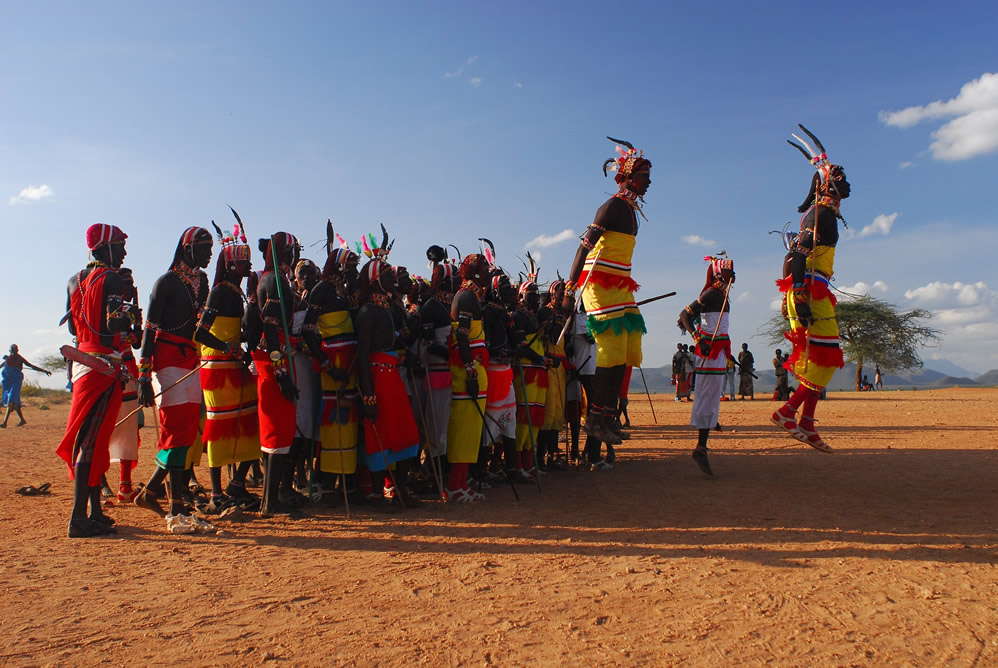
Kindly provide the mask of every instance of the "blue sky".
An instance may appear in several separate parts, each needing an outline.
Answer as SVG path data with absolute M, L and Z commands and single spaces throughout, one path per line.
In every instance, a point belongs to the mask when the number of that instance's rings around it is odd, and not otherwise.
M 837 252 L 836 283 L 843 290 L 869 293 L 905 308 L 928 307 L 946 335 L 942 346 L 924 351 L 978 373 L 997 368 L 998 277 L 992 264 L 998 245 L 992 194 L 998 167 L 998 3 L 840 2 L 833 7 L 782 3 L 295 2 L 127 3 L 8 2 L 0 6 L 0 225 L 5 235 L 2 347 L 16 341 L 28 359 L 37 359 L 70 339 L 56 324 L 64 312 L 66 279 L 87 262 L 83 231 L 94 222 L 114 223 L 129 233 L 127 265 L 133 268 L 143 304 L 156 277 L 168 267 L 178 236 L 188 225 L 231 224 L 228 203 L 240 212 L 253 238 L 287 229 L 308 244 L 322 240 L 326 218 L 350 241 L 385 224 L 397 241 L 391 259 L 423 273 L 427 245 L 453 243 L 467 254 L 483 235 L 495 241 L 500 264 L 515 272 L 526 247 L 540 255 L 542 281 L 567 271 L 582 231 L 614 186 L 599 167 L 614 151 L 605 134 L 633 141 L 655 163 L 633 270 L 645 297 L 674 290 L 680 295 L 646 307 L 645 367 L 665 365 L 679 340 L 675 316 L 704 283 L 703 255 L 725 249 L 736 262 L 731 335 L 759 350 L 767 347 L 754 334 L 772 312 L 783 249 L 767 232 L 799 219 L 796 208 L 806 194 L 812 168 L 785 141 L 801 121 L 822 139 L 832 160 L 843 165 L 854 190 L 841 209 L 849 224 Z M 305 254 L 319 261 L 318 246 Z

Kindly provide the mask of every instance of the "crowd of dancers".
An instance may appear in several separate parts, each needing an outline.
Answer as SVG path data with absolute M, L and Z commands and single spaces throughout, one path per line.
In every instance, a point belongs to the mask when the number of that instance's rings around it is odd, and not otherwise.
M 327 223 L 325 257 L 318 262 L 302 258 L 300 240 L 282 231 L 259 240 L 263 270 L 253 271 L 252 250 L 239 215 L 231 231 L 190 227 L 181 234 L 170 266 L 156 281 L 145 309 L 140 309 L 131 272 L 124 267 L 126 234 L 115 225 L 95 224 L 85 234 L 92 260 L 68 284 L 67 320 L 77 346 L 62 349 L 72 364 L 73 402 L 60 452 L 76 482 L 68 535 L 86 538 L 115 532 L 114 520 L 102 511 L 101 488 L 112 461 L 120 465 L 119 499 L 162 515 L 171 534 L 215 530 L 207 517 L 236 506 L 268 516 L 297 514 L 307 503 L 367 503 L 390 512 L 419 506 L 416 494 L 425 490 L 457 503 L 480 503 L 489 486 L 535 484 L 565 456 L 594 471 L 613 469 L 616 446 L 626 437 L 620 421 L 632 368 L 640 365 L 644 322 L 634 298 L 631 263 L 644 196 L 651 184 L 651 163 L 629 143 L 614 139 L 619 155 L 604 162 L 619 186 L 587 226 L 568 274 L 542 287 L 533 258 L 517 278 L 502 271 L 492 242 L 482 237 L 480 253 L 451 256 L 442 244 L 426 250 L 432 273 L 426 280 L 390 263 L 391 239 L 382 225 L 380 238 L 368 234 L 352 247 Z M 831 337 L 814 329 L 824 307 L 811 286 L 831 274 L 830 260 L 817 270 L 815 249 L 829 248 L 825 219 L 827 184 L 849 192 L 840 167 L 823 173 L 821 160 L 799 234 L 789 241 L 783 280 L 794 352 L 786 366 L 808 391 L 795 393 L 772 419 L 801 442 L 828 449 L 813 428 L 811 396 L 821 379 L 814 371 L 836 364 L 831 357 L 814 358 L 811 332 L 830 348 Z M 718 421 L 722 384 L 731 354 L 727 330 L 735 263 L 727 257 L 708 257 L 705 288 L 679 315 L 679 326 L 694 338 L 696 387 L 690 424 L 699 429 L 693 460 L 710 475 L 706 438 Z M 155 471 L 145 485 L 132 485 L 132 471 L 138 459 L 140 407 L 154 407 Z M 196 504 L 193 468 L 207 456 L 211 494 Z M 262 497 L 247 491 L 248 482 L 262 460 Z M 559 434 L 567 424 L 571 435 L 565 452 L 559 448 Z M 210 265 L 216 240 L 219 247 L 212 281 L 203 270 Z

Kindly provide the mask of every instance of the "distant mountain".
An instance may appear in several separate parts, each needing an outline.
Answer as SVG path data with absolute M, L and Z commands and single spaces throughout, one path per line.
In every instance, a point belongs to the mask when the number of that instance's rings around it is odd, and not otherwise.
M 975 378 L 979 374 L 975 372 L 962 367 L 946 359 L 932 359 L 930 360 L 924 360 L 924 367 L 941 373 L 945 375 L 959 378 L 963 377 L 970 378 Z
M 975 387 L 980 384 L 970 378 L 962 377 L 958 378 L 950 376 L 943 376 L 932 383 L 932 386 L 939 387 L 952 387 L 956 386 L 963 387 Z
M 916 370 L 894 374 L 883 373 L 884 389 L 933 389 L 958 386 L 963 387 L 998 386 L 998 368 L 974 379 L 973 374 L 957 376 L 946 374 L 930 368 L 923 368 Z M 673 393 L 676 387 L 671 384 L 671 364 L 657 368 L 643 368 L 649 391 L 653 393 Z M 831 391 L 854 391 L 856 368 L 855 363 L 847 363 L 844 368 L 836 371 L 828 388 Z M 757 395 L 769 395 L 775 387 L 775 375 L 771 365 L 771 361 L 767 359 L 767 364 L 770 368 L 763 369 L 757 368 L 755 373 L 760 378 L 753 383 Z M 645 392 L 640 373 L 636 371 L 632 375 L 630 392 Z M 872 383 L 874 379 L 874 367 L 864 366 L 864 373 Z M 792 386 L 796 385 L 792 376 L 790 382 Z
M 980 376 L 975 379 L 978 385 L 987 387 L 994 386 L 998 386 L 998 369 L 994 369 Z

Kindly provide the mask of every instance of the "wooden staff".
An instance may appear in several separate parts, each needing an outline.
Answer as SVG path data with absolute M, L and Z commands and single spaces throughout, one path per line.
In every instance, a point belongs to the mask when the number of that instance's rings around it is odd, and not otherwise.
M 727 303 L 731 285 L 734 279 L 732 278 L 727 285 L 716 325 L 709 344 L 712 347 L 717 335 L 722 317 L 724 312 L 724 309 Z M 701 369 L 709 357 L 704 356 L 703 360 L 700 365 Z

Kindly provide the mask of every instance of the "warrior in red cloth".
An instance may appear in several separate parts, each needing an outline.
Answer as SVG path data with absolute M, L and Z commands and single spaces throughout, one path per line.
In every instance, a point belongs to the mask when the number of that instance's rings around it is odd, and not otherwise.
M 146 486 L 135 498 L 135 504 L 164 515 L 156 496 L 169 472 L 169 512 L 166 516 L 168 532 L 181 534 L 212 530 L 211 525 L 196 518 L 181 497 L 188 484 L 193 460 L 192 446 L 198 437 L 202 396 L 200 380 L 196 371 L 199 365 L 199 352 L 193 340 L 200 313 L 208 296 L 208 278 L 202 270 L 211 261 L 212 237 L 206 228 L 189 227 L 180 236 L 171 267 L 154 284 L 149 303 L 139 363 L 140 401 L 144 407 L 157 407 L 160 423 L 156 469 Z M 224 349 L 227 345 L 205 331 L 205 342 L 215 348 Z
M 361 305 L 354 319 L 357 337 L 357 369 L 359 386 L 363 402 L 365 457 L 367 468 L 373 473 L 386 472 L 385 488 L 394 488 L 393 501 L 397 496 L 408 509 L 420 503 L 410 496 L 404 482 L 419 450 L 419 434 L 404 382 L 399 370 L 400 360 L 395 348 L 395 331 L 390 309 L 390 295 L 395 287 L 394 270 L 385 260 L 389 247 L 386 236 L 380 248 L 372 249 L 373 258 L 362 268 L 359 281 L 359 298 Z M 395 467 L 394 478 L 389 467 L 394 463 Z
M 289 278 L 291 270 L 300 259 L 300 245 L 296 237 L 286 232 L 279 232 L 266 239 L 261 239 L 259 246 L 265 257 L 265 268 L 257 288 L 257 299 L 263 327 L 263 338 L 252 354 L 258 372 L 257 383 L 261 448 L 266 455 L 262 515 L 266 516 L 294 514 L 294 508 L 280 501 L 280 487 L 285 469 L 289 464 L 291 448 L 295 437 L 297 388 L 291 375 L 293 362 L 288 352 L 294 348 L 295 342 L 289 339 L 294 310 L 294 297 Z
M 72 402 L 65 435 L 56 451 L 69 467 L 70 476 L 75 478 L 74 499 L 68 530 L 69 537 L 87 537 L 115 533 L 114 521 L 101 510 L 100 483 L 110 464 L 109 442 L 122 397 L 122 375 L 106 374 L 77 363 L 74 367 Z M 117 272 L 126 254 L 124 232 L 112 225 L 96 224 L 87 229 L 86 239 L 92 258 L 85 268 L 69 280 L 68 291 L 69 328 L 77 340 L 80 351 L 109 362 L 110 368 L 120 368 L 121 334 L 131 328 L 139 316 L 137 309 L 123 302 L 124 283 Z

